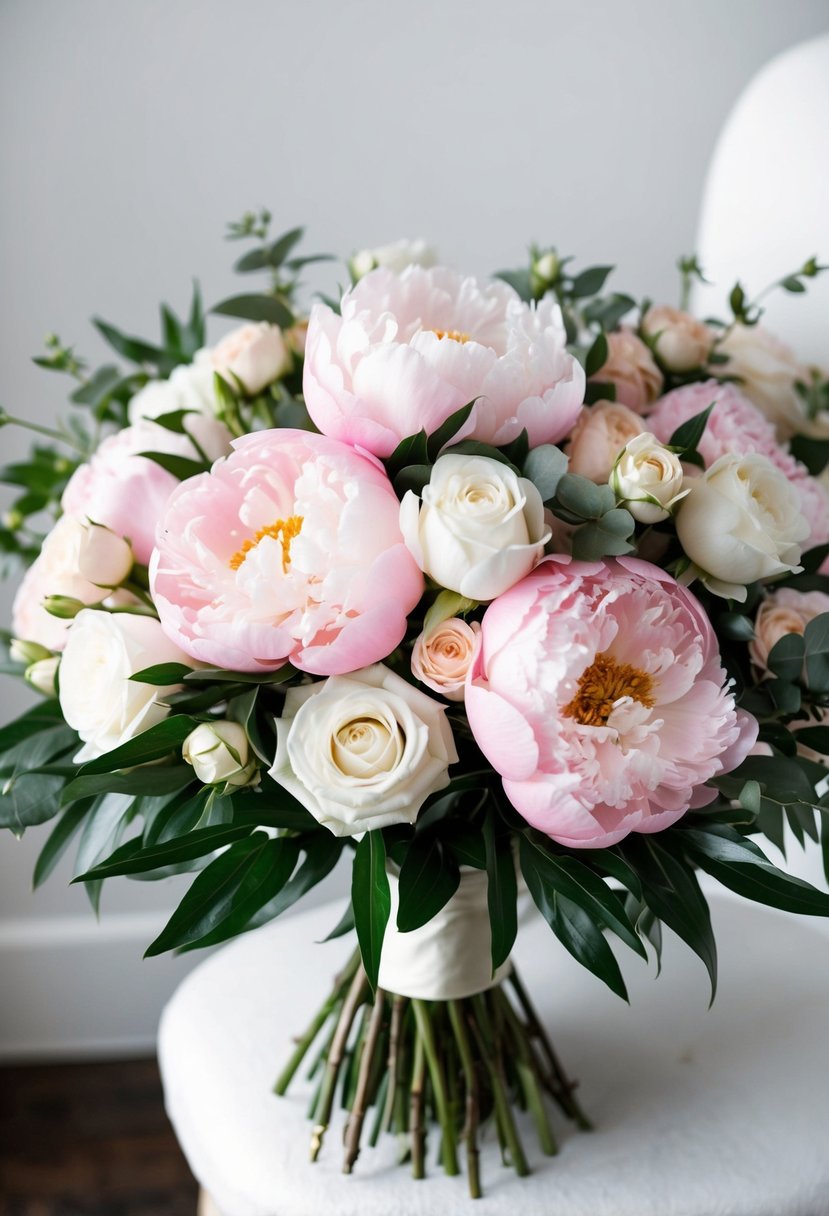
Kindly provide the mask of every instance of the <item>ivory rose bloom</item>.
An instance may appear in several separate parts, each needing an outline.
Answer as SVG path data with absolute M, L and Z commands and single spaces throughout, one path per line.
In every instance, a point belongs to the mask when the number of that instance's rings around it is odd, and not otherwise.
M 604 364 L 590 379 L 600 384 L 612 384 L 615 388 L 615 400 L 640 414 L 645 412 L 647 406 L 657 398 L 662 388 L 663 376 L 646 344 L 631 330 L 624 327 L 607 335 L 608 355 Z
M 85 608 L 74 617 L 60 665 L 60 705 L 66 721 L 79 735 L 85 746 L 74 757 L 76 763 L 88 761 L 114 749 L 164 719 L 169 714 L 164 698 L 180 686 L 158 687 L 132 681 L 130 677 L 143 669 L 162 663 L 187 663 L 187 656 L 166 637 L 159 623 L 154 618 L 123 613 L 116 614 Z
M 710 328 L 687 312 L 671 307 L 662 305 L 649 308 L 641 322 L 641 330 L 651 340 L 654 353 L 662 365 L 671 372 L 681 373 L 705 366 L 715 337 Z
M 688 479 L 690 491 L 676 515 L 676 530 L 681 545 L 705 584 L 714 593 L 741 601 L 746 599 L 746 585 L 758 580 L 777 577 L 798 571 L 802 545 L 809 535 L 809 524 L 801 513 L 797 490 L 769 460 L 757 453 L 744 456 L 723 456 L 701 476 Z
M 265 322 L 242 325 L 229 332 L 215 347 L 199 352 L 197 359 L 213 371 L 218 372 L 233 385 L 238 378 L 249 396 L 254 396 L 283 375 L 290 369 L 292 360 L 290 351 L 280 328 Z
M 192 478 L 175 488 L 161 515 L 150 573 L 152 593 L 165 631 L 189 656 L 231 670 L 268 672 L 288 662 L 315 674 L 342 674 L 388 656 L 405 636 L 407 615 L 422 596 L 423 577 L 402 539 L 397 497 L 380 463 L 343 444 L 312 433 L 284 428 L 248 434 L 234 442 L 234 452 L 210 472 Z
M 569 459 L 569 472 L 582 476 L 598 483 L 606 483 L 621 449 L 645 429 L 640 417 L 624 405 L 612 402 L 599 402 L 584 410 L 574 428 L 566 448 Z
M 735 324 L 716 345 L 717 352 L 728 356 L 728 363 L 717 369 L 729 376 L 739 376 L 742 390 L 774 425 L 779 439 L 786 440 L 796 433 L 802 433 L 816 438 L 829 439 L 829 419 L 824 414 L 810 420 L 796 387 L 797 381 L 809 383 L 809 370 L 798 361 L 793 350 L 763 327 Z
M 462 701 L 464 696 L 464 685 L 467 674 L 476 655 L 480 639 L 480 626 L 478 622 L 468 623 L 460 618 L 452 617 L 427 633 L 421 633 L 416 640 L 412 651 L 411 668 L 415 677 L 430 688 L 452 701 Z
M 646 432 L 632 439 L 619 455 L 612 472 L 609 481 L 620 505 L 626 508 L 635 519 L 646 524 L 653 524 L 669 517 L 689 491 L 683 488 L 684 477 L 681 463 L 677 455 L 666 448 L 651 434 Z
M 688 809 L 704 805 L 717 795 L 705 782 L 738 766 L 757 738 L 757 721 L 736 709 L 709 620 L 696 598 L 661 569 L 629 557 L 587 564 L 555 556 L 542 562 L 530 575 L 487 608 L 482 625 L 482 646 L 467 681 L 465 707 L 477 744 L 502 778 L 507 798 L 526 821 L 565 846 L 595 848 L 615 844 L 631 832 L 655 833 L 675 823 Z
M 218 406 L 214 387 L 213 368 L 198 360 L 192 364 L 176 367 L 167 380 L 151 380 L 131 398 L 129 405 L 129 420 L 134 424 L 143 419 L 153 420 L 164 415 L 178 412 L 183 410 L 210 416 L 214 415 Z
M 526 428 L 531 446 L 557 441 L 569 433 L 581 410 L 585 374 L 568 351 L 559 308 L 548 298 L 531 308 L 503 281 L 480 282 L 444 267 L 409 267 L 398 274 L 384 268 L 371 271 L 343 296 L 340 316 L 322 302 L 313 306 L 307 335 L 303 393 L 310 416 L 322 433 L 385 458 L 404 438 L 423 430 L 431 435 L 450 415 L 475 400 L 471 415 L 458 435 L 499 445 L 511 442 Z
M 236 788 L 259 783 L 258 765 L 250 759 L 250 747 L 246 732 L 239 723 L 227 720 L 200 723 L 187 737 L 182 747 L 182 759 L 191 765 L 198 780 L 207 785 L 224 785 Z
M 140 454 L 149 451 L 181 456 L 195 461 L 200 458 L 199 447 L 211 462 L 230 451 L 231 434 L 216 418 L 193 414 L 186 421 L 188 434 L 179 434 L 151 421 L 142 420 L 105 439 L 90 460 L 76 470 L 66 487 L 62 500 L 63 511 L 81 518 L 88 518 L 129 540 L 138 561 L 147 565 L 154 546 L 156 525 L 168 498 L 180 482 L 174 475 Z
M 541 557 L 552 532 L 546 525 L 542 499 L 533 482 L 517 476 L 510 467 L 492 458 L 449 454 L 440 456 L 433 467 L 429 483 L 423 488 L 420 502 L 412 490 L 407 492 L 400 506 L 400 524 L 404 539 L 420 568 L 442 586 L 473 600 L 492 600 L 525 575 Z
M 352 276 L 356 281 L 378 267 L 384 267 L 396 273 L 400 273 L 412 264 L 427 268 L 435 265 L 437 261 L 437 251 L 423 239 L 402 239 L 395 242 L 377 247 L 364 249 L 354 255 L 349 264 Z
M 725 454 L 742 455 L 755 452 L 769 459 L 796 489 L 800 500 L 800 509 L 809 524 L 808 548 L 829 541 L 829 494 L 820 481 L 809 474 L 807 468 L 778 443 L 773 426 L 753 403 L 734 385 L 710 380 L 679 387 L 661 398 L 648 416 L 648 426 L 663 443 L 668 443 L 675 429 L 714 403 L 698 446 L 699 451 L 708 467 Z
M 749 651 L 753 662 L 762 671 L 767 671 L 768 655 L 778 641 L 784 636 L 791 633 L 802 635 L 807 624 L 821 614 L 829 612 L 829 595 L 819 591 L 800 592 L 792 588 L 781 588 L 772 592 L 760 605 L 755 621 L 755 637 L 749 644 Z
M 39 556 L 26 573 L 15 596 L 12 612 L 12 629 L 15 636 L 25 641 L 36 642 L 50 651 L 63 649 L 71 620 L 58 618 L 46 611 L 42 604 L 48 596 L 62 596 L 89 605 L 102 601 L 107 595 L 107 587 L 116 585 L 128 572 L 133 562 L 127 545 L 119 538 L 101 528 L 94 528 L 71 515 L 63 515 L 44 540 Z M 100 580 L 99 586 L 90 576 Z
M 413 823 L 426 797 L 449 784 L 448 769 L 458 758 L 444 706 L 413 687 L 380 663 L 346 676 L 333 676 L 326 681 L 288 689 L 282 718 L 277 721 L 277 753 L 270 775 L 304 805 L 316 820 L 337 836 L 349 836 L 398 823 Z

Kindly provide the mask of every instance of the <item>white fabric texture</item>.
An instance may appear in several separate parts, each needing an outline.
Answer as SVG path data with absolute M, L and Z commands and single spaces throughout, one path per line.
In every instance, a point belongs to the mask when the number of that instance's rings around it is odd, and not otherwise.
M 581 1080 L 580 1097 L 597 1130 L 582 1134 L 554 1114 L 561 1154 L 552 1159 L 541 1156 L 530 1125 L 520 1123 L 533 1174 L 523 1180 L 501 1165 L 493 1131 L 487 1133 L 482 1156 L 483 1199 L 470 1206 L 464 1177 L 445 1178 L 436 1161 L 437 1135 L 430 1135 L 428 1178 L 416 1183 L 395 1163 L 396 1143 L 390 1135 L 361 1153 L 351 1177 L 341 1175 L 341 1118 L 331 1126 L 318 1164 L 307 1161 L 311 1127 L 305 1116 L 310 1090 L 300 1073 L 287 1098 L 274 1097 L 270 1085 L 353 944 L 343 939 L 315 948 L 338 919 L 341 909 L 332 905 L 277 922 L 235 942 L 207 960 L 185 979 L 163 1014 L 159 1048 L 168 1111 L 191 1168 L 223 1216 L 490 1216 L 520 1211 L 523 1216 L 826 1216 L 829 1211 L 829 1155 L 826 1150 L 829 1073 L 829 939 L 810 927 L 732 899 L 711 900 L 721 962 L 720 992 L 709 1011 L 706 972 L 694 955 L 667 932 L 662 977 L 628 951 L 620 955 L 632 1002 L 628 1007 L 572 960 L 538 917 L 523 926 L 513 957 L 569 1072 Z
M 491 967 L 491 935 L 487 904 L 487 876 L 485 871 L 463 868 L 459 888 L 440 912 L 419 929 L 402 934 L 396 927 L 399 896 L 397 875 L 390 873 L 391 913 L 384 938 L 379 975 L 379 984 L 388 990 L 405 996 L 430 1000 L 445 1000 L 461 998 L 484 991 L 500 982 L 510 969 L 509 959 L 493 975 Z

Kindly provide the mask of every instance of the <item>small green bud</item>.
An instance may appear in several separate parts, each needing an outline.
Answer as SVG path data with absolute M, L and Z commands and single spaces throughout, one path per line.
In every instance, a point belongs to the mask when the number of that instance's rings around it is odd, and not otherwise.
M 81 610 L 88 606 L 81 601 L 71 597 L 56 595 L 46 596 L 43 602 L 44 609 L 52 615 L 60 619 L 72 620 Z

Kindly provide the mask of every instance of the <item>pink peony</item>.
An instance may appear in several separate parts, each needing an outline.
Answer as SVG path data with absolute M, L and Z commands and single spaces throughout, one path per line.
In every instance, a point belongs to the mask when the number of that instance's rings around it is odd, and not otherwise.
M 150 571 L 153 597 L 167 635 L 192 657 L 228 669 L 259 672 L 278 668 L 289 660 L 304 671 L 323 675 L 348 673 L 387 657 L 404 637 L 407 617 L 423 592 L 423 577 L 405 545 L 398 525 L 399 503 L 384 470 L 376 460 L 334 440 L 298 430 L 282 429 L 249 434 L 234 442 L 234 453 L 211 471 L 181 484 L 170 498 L 158 527 L 157 545 Z
M 179 479 L 156 463 L 141 456 L 142 452 L 152 451 L 198 460 L 201 454 L 188 435 L 179 434 L 146 419 L 142 419 L 105 439 L 89 462 L 80 466 L 67 484 L 61 505 L 66 513 L 104 525 L 130 541 L 137 560 L 143 564 L 148 563 L 155 543 L 155 528 L 168 498 L 179 483 Z M 212 462 L 230 450 L 231 434 L 224 425 L 214 418 L 194 413 L 187 418 L 186 425 L 207 459 Z
M 303 391 L 311 418 L 323 433 L 385 458 L 402 439 L 423 429 L 432 434 L 450 415 L 474 399 L 480 398 L 460 435 L 496 444 L 509 443 L 526 427 L 531 446 L 559 441 L 569 432 L 578 417 L 584 393 L 584 372 L 565 347 L 566 340 L 558 306 L 548 299 L 529 308 L 505 282 L 481 282 L 444 267 L 410 266 L 399 275 L 383 267 L 370 272 L 343 297 L 341 317 L 323 303 L 314 306 L 308 329 Z
M 469 722 L 479 746 L 502 778 L 507 797 L 528 823 L 571 848 L 613 845 L 632 831 L 652 833 L 670 826 L 690 808 L 707 804 L 715 794 L 704 783 L 739 764 L 757 738 L 757 721 L 735 708 L 711 625 L 695 597 L 660 569 L 632 557 L 587 564 L 552 556 L 489 607 L 482 622 L 482 646 L 467 683 L 465 703 Z
M 710 380 L 676 389 L 659 400 L 647 420 L 651 431 L 663 442 L 667 442 L 677 427 L 716 402 L 699 444 L 699 451 L 708 467 L 725 454 L 740 455 L 757 453 L 769 459 L 797 489 L 802 513 L 811 527 L 806 549 L 829 541 L 829 497 L 821 484 L 808 474 L 808 470 L 778 443 L 774 427 L 757 407 L 733 385 Z

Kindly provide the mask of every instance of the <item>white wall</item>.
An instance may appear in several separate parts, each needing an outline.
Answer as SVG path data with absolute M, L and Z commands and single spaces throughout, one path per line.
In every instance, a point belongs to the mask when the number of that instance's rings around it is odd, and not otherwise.
M 0 13 L 0 153 L 4 170 L 0 209 L 0 278 L 5 304 L 0 332 L 0 405 L 46 422 L 63 403 L 64 383 L 28 363 L 45 333 L 53 329 L 93 361 L 104 354 L 86 319 L 94 313 L 141 334 L 153 335 L 160 297 L 183 308 L 195 273 L 212 301 L 234 288 L 229 268 L 237 249 L 222 242 L 224 222 L 261 203 L 271 206 L 277 230 L 305 221 L 313 248 L 345 252 L 402 235 L 423 235 L 437 242 L 447 260 L 480 272 L 520 263 L 528 241 L 554 242 L 586 261 L 617 261 L 624 288 L 673 299 L 675 258 L 692 248 L 704 172 L 718 130 L 745 83 L 770 55 L 829 26 L 825 0 L 732 0 L 593 2 L 469 0 L 307 0 L 303 4 L 258 0 L 1 0 Z M 176 885 L 114 883 L 104 895 L 104 931 L 95 928 L 81 891 L 67 889 L 68 866 L 32 898 L 28 880 L 43 832 L 33 831 L 22 843 L 0 839 L 0 1054 L 127 1049 L 151 1042 L 160 1003 L 190 960 L 140 962 L 141 949 L 171 905 Z M 8 718 L 22 705 L 20 690 L 4 681 L 0 714 Z M 2 459 L 23 449 L 19 435 L 5 431 Z

